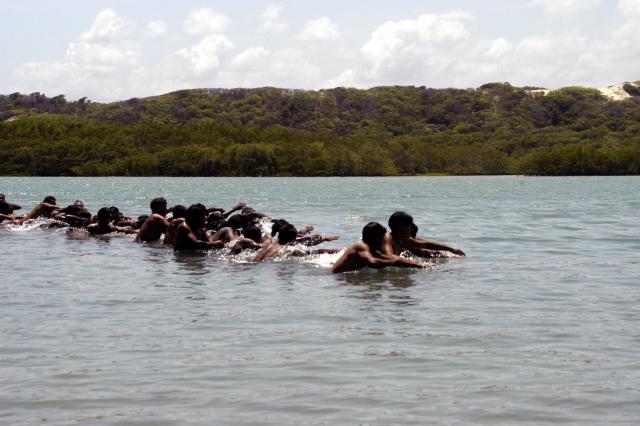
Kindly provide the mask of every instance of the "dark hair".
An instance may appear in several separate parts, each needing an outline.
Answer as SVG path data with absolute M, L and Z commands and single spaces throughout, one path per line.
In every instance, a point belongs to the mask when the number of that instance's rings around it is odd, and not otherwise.
M 116 207 L 114 206 L 110 206 L 109 209 L 111 216 L 112 220 L 116 220 L 120 219 L 121 214 L 120 210 Z
M 392 233 L 400 227 L 405 226 L 409 226 L 413 224 L 413 218 L 408 214 L 404 212 L 400 211 L 392 214 L 389 219 L 388 224 L 390 229 Z
M 278 219 L 273 221 L 272 229 L 271 232 L 271 236 L 275 236 L 278 233 L 280 228 L 290 223 L 283 219 Z
M 298 235 L 298 231 L 294 226 L 290 224 L 285 225 L 280 227 L 278 231 L 278 242 L 282 245 L 290 243 L 295 241 Z
M 220 229 L 221 225 L 224 221 L 224 216 L 219 212 L 213 212 L 207 217 L 206 222 L 206 227 L 207 229 L 216 231 Z
M 244 228 L 247 223 L 247 218 L 241 214 L 237 214 L 232 216 L 227 220 L 226 226 L 227 226 L 235 230 L 238 229 Z
M 206 214 L 206 207 L 201 204 L 195 204 L 190 206 L 187 210 L 185 217 L 186 222 L 191 226 L 197 224 L 205 220 Z
M 387 229 L 382 225 L 376 222 L 370 222 L 363 228 L 362 233 L 362 241 L 371 247 L 378 240 L 386 235 Z
M 110 221 L 109 220 L 111 217 L 111 209 L 107 207 L 104 207 L 100 209 L 99 210 L 97 214 L 98 220 L 100 222 Z
M 74 204 L 68 206 L 63 209 L 62 210 L 63 213 L 72 215 L 83 218 L 91 218 L 91 213 L 85 208 L 80 208 L 76 206 Z
M 155 198 L 151 201 L 150 206 L 152 213 L 156 213 L 160 214 L 166 212 L 167 203 L 166 199 L 162 197 L 157 197 L 159 198 Z
M 174 219 L 179 218 L 183 218 L 185 217 L 187 212 L 187 208 L 185 206 L 181 205 L 177 205 L 172 208 L 168 211 L 172 213 Z
M 0 193 L 0 198 L 5 199 L 6 199 L 6 197 L 4 193 Z
M 142 215 L 137 218 L 137 222 L 135 224 L 135 228 L 139 230 L 149 217 L 148 215 Z
M 414 238 L 416 238 L 419 230 L 418 226 L 413 223 L 411 226 L 411 236 Z
M 43 201 L 43 203 L 50 204 L 56 205 L 56 198 L 52 196 L 46 196 Z
M 259 228 L 255 226 L 251 226 L 251 227 L 246 228 L 243 233 L 244 237 L 252 240 L 258 243 L 261 241 L 262 237 L 262 232 Z

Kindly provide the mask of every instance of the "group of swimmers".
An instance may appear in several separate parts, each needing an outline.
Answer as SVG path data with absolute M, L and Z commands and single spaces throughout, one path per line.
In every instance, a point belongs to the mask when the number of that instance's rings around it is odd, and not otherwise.
M 328 253 L 333 254 L 343 251 L 335 248 L 314 249 L 310 248 L 326 242 L 337 240 L 337 236 L 310 235 L 314 228 L 309 226 L 299 229 L 284 219 L 273 219 L 240 202 L 228 210 L 196 204 L 187 207 L 180 205 L 169 208 L 165 198 L 154 198 L 150 204 L 151 212 L 136 219 L 126 216 L 116 207 L 102 207 L 94 217 L 86 208 L 83 202 L 78 200 L 66 207 L 59 206 L 54 196 L 48 196 L 27 214 L 18 217 L 14 212 L 23 208 L 19 205 L 7 202 L 4 194 L 0 194 L 0 223 L 6 220 L 13 224 L 20 224 L 40 218 L 52 219 L 47 226 L 52 227 L 67 227 L 85 229 L 90 235 L 125 234 L 136 234 L 135 241 L 141 243 L 161 242 L 177 251 L 194 250 L 227 250 L 230 255 L 236 255 L 247 250 L 255 251 L 253 262 L 260 262 L 276 257 L 285 249 L 288 255 L 299 256 Z M 369 223 L 363 228 L 361 241 L 349 246 L 333 265 L 331 273 L 341 273 L 369 267 L 377 269 L 393 266 L 413 268 L 424 268 L 422 264 L 402 255 L 408 252 L 422 258 L 444 257 L 443 251 L 465 256 L 462 250 L 417 237 L 418 228 L 410 215 L 404 212 L 395 212 L 389 219 L 390 232 L 381 224 L 374 222 Z

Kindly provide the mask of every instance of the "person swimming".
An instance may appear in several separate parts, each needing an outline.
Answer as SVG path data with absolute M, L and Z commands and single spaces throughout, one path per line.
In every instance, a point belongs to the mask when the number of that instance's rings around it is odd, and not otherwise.
M 0 224 L 5 220 L 14 220 L 18 218 L 14 215 L 14 211 L 23 209 L 20 205 L 12 203 L 7 203 L 5 194 L 0 193 Z
M 55 212 L 53 217 L 54 219 L 65 223 L 74 228 L 86 228 L 90 224 L 92 216 L 90 212 L 85 207 L 84 202 L 80 200 L 76 200 L 73 204 L 66 207 Z
M 102 235 L 115 233 L 134 234 L 138 232 L 130 228 L 119 227 L 112 224 L 111 222 L 112 214 L 111 210 L 107 207 L 103 207 L 98 211 L 97 218 L 97 223 L 92 224 L 87 227 L 87 231 L 92 235 Z
M 292 246 L 297 243 L 299 232 L 294 226 L 284 221 L 280 221 L 277 225 L 277 238 L 271 237 L 268 241 L 264 243 L 262 247 L 258 252 L 253 260 L 255 262 L 262 262 L 266 260 L 277 256 L 285 246 Z M 286 253 L 292 256 L 305 256 L 313 254 L 322 254 L 326 253 L 333 254 L 340 252 L 340 249 L 317 249 L 313 250 L 306 248 L 296 248 Z
M 333 265 L 331 271 L 334 274 L 355 271 L 367 267 L 376 269 L 380 269 L 392 266 L 411 268 L 424 268 L 421 264 L 409 259 L 394 255 L 387 255 L 382 253 L 387 233 L 386 228 L 380 224 L 375 222 L 370 222 L 362 229 L 362 240 L 348 247 L 343 254 Z
M 440 257 L 439 252 L 443 251 L 450 252 L 457 255 L 466 256 L 462 250 L 448 246 L 444 244 L 425 240 L 413 236 L 413 234 L 417 235 L 418 228 L 414 223 L 412 216 L 404 212 L 400 211 L 394 213 L 390 216 L 388 224 L 391 232 L 385 236 L 385 243 L 382 252 L 387 255 L 399 255 L 405 251 L 409 251 L 417 256 L 424 257 Z
M 151 242 L 158 241 L 168 228 L 170 224 L 166 217 L 167 213 L 167 202 L 165 198 L 160 197 L 152 200 L 150 204 L 151 213 L 138 232 L 135 242 Z
M 52 196 L 48 196 L 28 213 L 20 219 L 19 218 L 19 223 L 22 223 L 28 220 L 36 219 L 42 217 L 47 218 L 51 218 L 55 214 L 53 212 L 61 208 L 56 204 L 56 198 Z
M 264 240 L 264 236 L 262 230 L 256 226 L 250 226 L 247 228 L 242 230 L 242 237 L 237 239 L 233 244 L 229 252 L 232 255 L 236 255 L 240 253 L 245 250 L 257 250 L 261 248 Z
M 211 242 L 207 235 L 205 227 L 205 220 L 207 212 L 206 208 L 200 204 L 194 204 L 188 208 L 185 217 L 185 221 L 181 223 L 177 228 L 174 246 L 174 251 L 193 250 L 202 250 L 219 249 L 225 247 L 226 243 L 222 238 Z
M 178 226 L 184 222 L 187 212 L 187 208 L 181 205 L 177 205 L 167 211 L 172 214 L 171 220 L 164 237 L 163 244 L 171 246 L 175 243 L 175 239 Z

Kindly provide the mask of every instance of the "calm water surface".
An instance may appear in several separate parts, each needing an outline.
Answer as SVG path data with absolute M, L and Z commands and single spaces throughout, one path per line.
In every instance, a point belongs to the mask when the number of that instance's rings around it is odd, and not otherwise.
M 638 424 L 640 417 L 640 178 L 449 177 L 445 178 L 297 179 L 0 178 L 0 189 L 10 200 L 30 207 L 50 193 L 64 204 L 83 198 L 91 211 L 114 204 L 130 215 L 146 214 L 149 199 L 164 195 L 171 204 L 199 202 L 227 207 L 242 199 L 259 210 L 343 238 L 327 246 L 343 246 L 358 239 L 361 226 L 372 220 L 384 222 L 398 208 L 413 213 L 421 234 L 465 249 L 469 257 L 440 261 L 426 271 L 386 270 L 331 276 L 323 259 L 286 260 L 258 265 L 223 260 L 214 255 L 177 255 L 163 248 L 137 245 L 128 236 L 98 239 L 59 230 L 0 229 L 3 252 L 0 258 L 0 425 L 95 425 L 474 424 Z

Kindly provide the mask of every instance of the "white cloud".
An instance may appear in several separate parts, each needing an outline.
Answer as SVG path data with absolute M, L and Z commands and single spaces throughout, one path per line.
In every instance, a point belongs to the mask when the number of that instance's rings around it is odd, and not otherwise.
M 190 63 L 192 71 L 197 75 L 202 75 L 202 74 L 214 71 L 220 66 L 221 60 L 221 55 L 233 48 L 233 43 L 225 36 L 221 34 L 209 34 L 197 44 L 188 49 L 182 49 L 176 54 L 185 59 Z
M 157 38 L 162 36 L 166 34 L 167 30 L 167 25 L 165 21 L 161 20 L 156 20 L 148 23 L 145 30 L 145 36 L 149 38 Z
M 370 69 L 369 75 L 373 80 L 384 81 L 398 75 L 400 82 L 445 72 L 455 57 L 455 52 L 462 48 L 470 35 L 464 23 L 474 18 L 469 13 L 459 12 L 453 12 L 445 14 L 433 14 L 421 15 L 415 20 L 391 21 L 385 23 L 375 30 L 368 41 L 361 49 Z
M 82 34 L 81 38 L 88 43 L 92 43 L 107 42 L 123 38 L 128 36 L 134 31 L 134 25 L 127 19 L 117 15 L 115 11 L 109 8 L 102 11 L 97 15 L 91 28 L 86 32 Z
M 141 46 L 128 38 L 135 32 L 135 25 L 127 19 L 120 16 L 112 9 L 105 9 L 97 15 L 90 29 L 80 35 L 76 41 L 68 43 L 63 59 L 49 62 L 33 61 L 22 64 L 13 71 L 18 87 L 27 87 L 50 93 L 63 93 L 69 96 L 94 96 L 108 99 L 114 96 L 126 96 L 134 70 L 139 66 L 141 55 Z
M 306 58 L 305 52 L 293 49 L 285 49 L 272 51 L 262 47 L 251 47 L 237 55 L 231 62 L 230 67 L 221 71 L 219 82 L 225 87 L 251 87 L 270 86 L 286 88 L 306 88 L 313 87 L 321 80 L 322 72 L 318 67 Z
M 183 26 L 185 33 L 193 35 L 204 34 L 214 34 L 223 33 L 229 25 L 230 20 L 227 16 L 218 13 L 208 8 L 202 8 L 191 11 L 185 21 Z
M 281 16 L 282 11 L 282 7 L 278 5 L 269 5 L 265 10 L 260 17 L 260 29 L 263 31 L 273 33 L 279 33 L 283 31 L 287 28 L 287 24 L 284 21 Z
M 263 47 L 251 47 L 247 49 L 239 54 L 233 59 L 232 64 L 236 69 L 243 70 L 259 70 L 264 60 L 270 56 L 271 52 Z
M 301 34 L 301 39 L 309 41 L 313 40 L 322 41 L 326 41 L 337 40 L 340 36 L 340 32 L 337 26 L 327 17 L 322 17 L 316 20 L 309 21 L 305 23 Z
M 535 7 L 539 6 L 543 8 L 545 13 L 552 16 L 562 16 L 571 15 L 576 13 L 595 9 L 601 5 L 602 0 L 531 0 L 528 5 Z
M 486 55 L 491 58 L 499 58 L 511 51 L 514 45 L 503 38 L 499 38 L 492 41 L 490 48 L 486 51 Z
M 631 15 L 640 16 L 640 0 L 620 0 L 618 4 L 618 10 L 626 15 Z
M 347 69 L 335 78 L 327 80 L 320 85 L 320 88 L 325 88 L 348 87 L 360 87 L 358 81 L 358 77 L 357 72 L 351 69 Z

